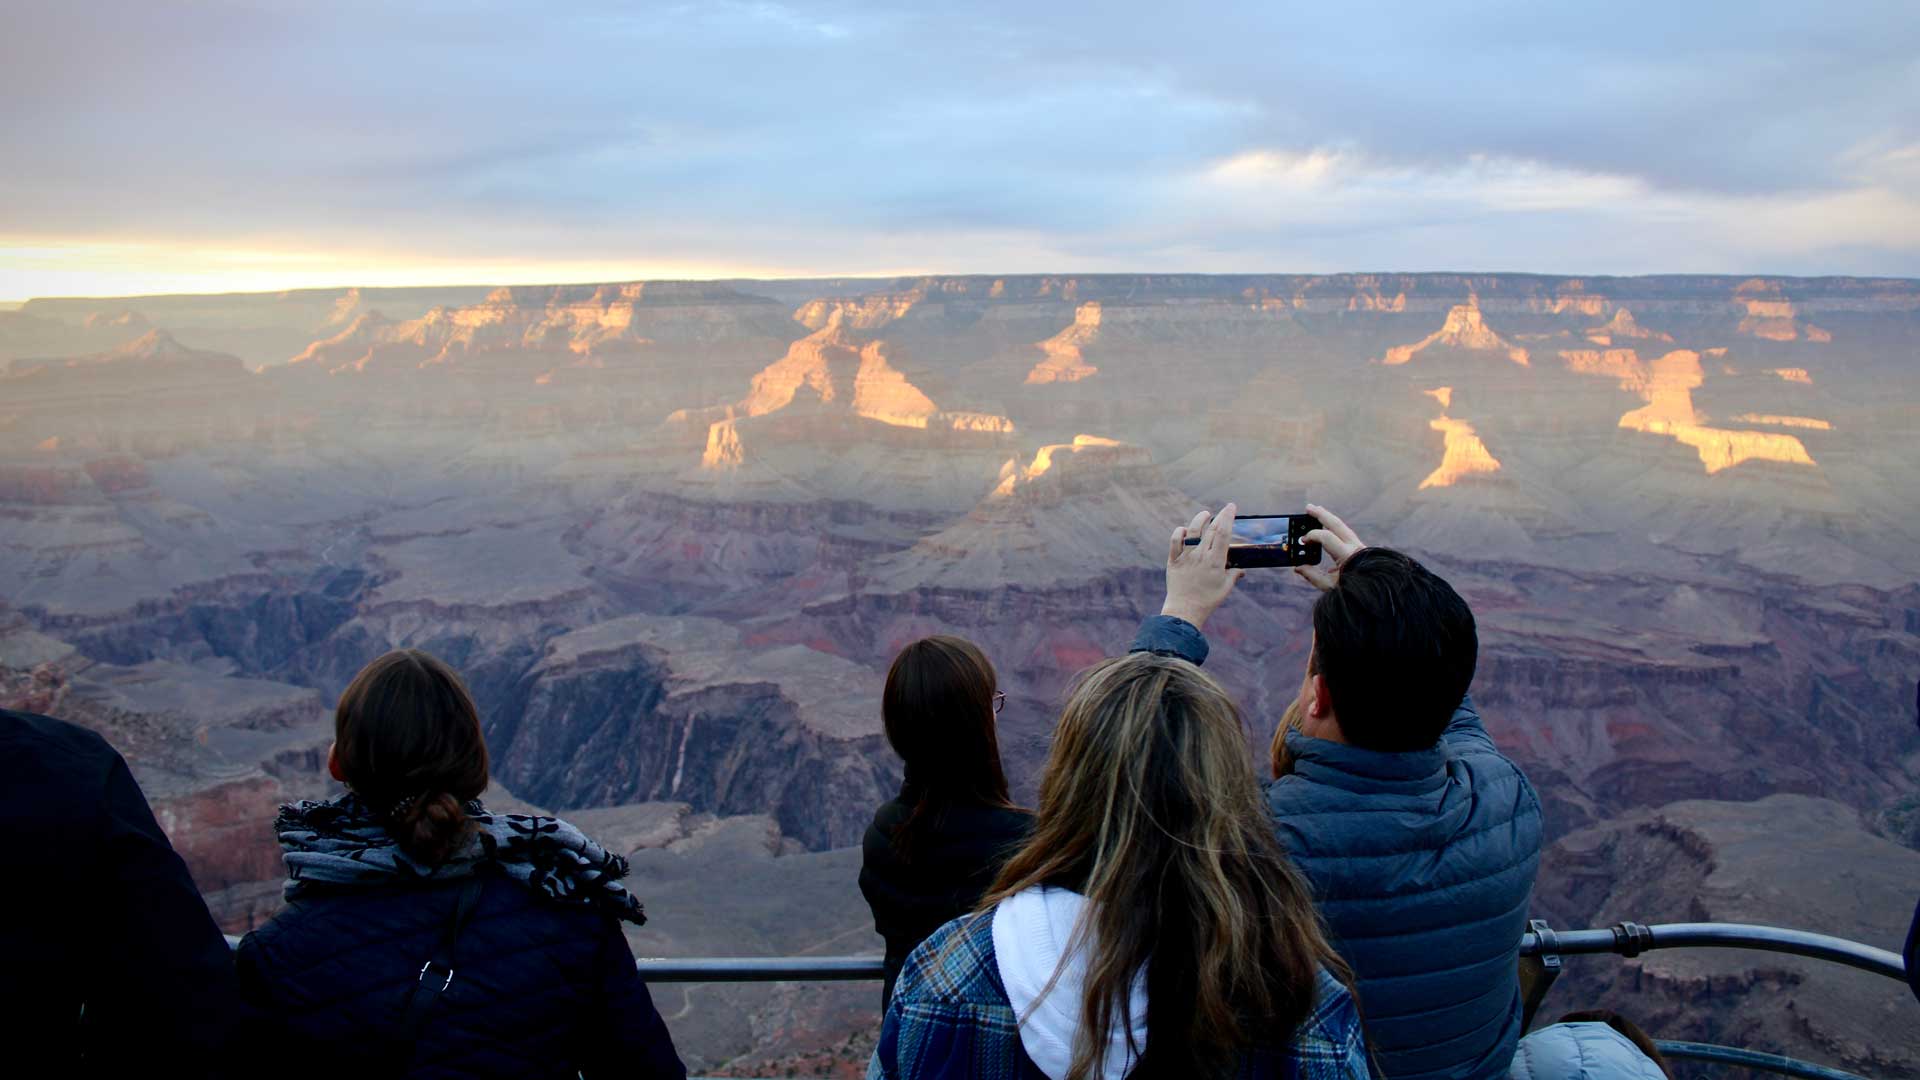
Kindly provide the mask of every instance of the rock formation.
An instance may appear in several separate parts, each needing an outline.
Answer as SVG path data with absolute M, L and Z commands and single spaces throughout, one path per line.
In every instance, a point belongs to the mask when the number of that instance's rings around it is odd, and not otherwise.
M 1710 475 L 1752 459 L 1808 466 L 1816 465 L 1798 437 L 1779 433 L 1721 429 L 1700 424 L 1692 400 L 1692 392 L 1704 382 L 1698 353 L 1678 349 L 1654 361 L 1648 370 L 1643 395 L 1649 403 L 1620 417 L 1621 428 L 1672 437 L 1697 451 L 1706 472 Z
M 1417 343 L 1389 348 L 1381 362 L 1390 366 L 1406 364 L 1423 351 L 1439 348 L 1469 351 L 1502 353 L 1515 364 L 1526 366 L 1529 362 L 1528 351 L 1509 342 L 1489 328 L 1485 321 L 1476 295 L 1450 309 L 1442 327 Z
M 1083 348 L 1097 339 L 1103 309 L 1098 301 L 1080 305 L 1076 311 L 1073 325 L 1037 345 L 1046 357 L 1027 374 L 1027 384 L 1042 384 L 1056 382 L 1075 382 L 1098 373 L 1098 368 L 1084 361 Z
M 1856 812 L 1831 801 L 1776 794 L 1754 802 L 1681 801 L 1571 834 L 1550 848 L 1542 867 L 1535 908 L 1559 927 L 1605 926 L 1626 919 L 1643 923 L 1709 921 L 1762 924 L 1816 930 L 1898 952 L 1911 915 L 1920 855 L 1866 832 Z M 1547 1019 L 1576 1008 L 1611 1007 L 1630 1017 L 1657 1038 L 1713 1042 L 1791 1056 L 1864 1074 L 1908 1077 L 1920 1072 L 1920 1028 L 1899 1018 L 1914 1007 L 1897 982 L 1834 965 L 1767 953 L 1709 949 L 1654 951 L 1637 958 L 1567 957 L 1565 974 L 1542 1006 Z
M 1629 309 L 1625 307 L 1616 308 L 1613 316 L 1606 324 L 1586 330 L 1585 337 L 1594 344 L 1609 346 L 1619 341 L 1647 340 L 1671 343 L 1673 339 L 1671 335 L 1641 327 Z
M 1431 429 L 1442 433 L 1445 441 L 1442 462 L 1418 485 L 1422 490 L 1435 487 L 1450 487 L 1470 476 L 1497 473 L 1501 466 L 1475 432 L 1472 424 L 1443 415 L 1429 422 Z M 1451 407 L 1451 386 L 1426 392 L 1439 401 L 1443 412 Z

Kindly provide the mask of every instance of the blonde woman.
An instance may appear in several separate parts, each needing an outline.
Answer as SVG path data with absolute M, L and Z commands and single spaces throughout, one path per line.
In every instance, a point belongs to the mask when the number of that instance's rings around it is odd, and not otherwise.
M 1367 1077 L 1373 1074 L 1355 1002 L 1344 983 L 1345 969 L 1322 935 L 1310 897 L 1277 843 L 1246 753 L 1240 714 L 1223 688 L 1189 662 L 1146 652 L 1103 662 L 1084 674 L 1062 715 L 1042 781 L 1033 837 L 1008 862 L 976 913 L 948 923 L 910 955 L 899 978 L 867 1076 L 881 1080 L 976 1077 L 1066 1080 L 1131 1077 Z

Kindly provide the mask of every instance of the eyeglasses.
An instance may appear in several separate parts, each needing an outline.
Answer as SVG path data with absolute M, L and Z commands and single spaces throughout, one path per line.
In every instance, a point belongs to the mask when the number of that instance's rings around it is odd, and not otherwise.
M 1008 695 L 1003 691 L 996 691 L 993 696 L 993 710 L 996 715 L 1001 712 L 1005 704 Z

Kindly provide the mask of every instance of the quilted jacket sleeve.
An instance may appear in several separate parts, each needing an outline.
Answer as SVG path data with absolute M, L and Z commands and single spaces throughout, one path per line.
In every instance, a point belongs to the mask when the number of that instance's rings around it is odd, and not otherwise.
M 603 923 L 599 957 L 600 977 L 598 1014 L 592 1023 L 598 1029 L 582 1032 L 591 1050 L 583 1057 L 581 1073 L 588 1080 L 616 1077 L 641 1077 L 647 1080 L 684 1080 L 687 1073 L 675 1050 L 670 1033 L 653 1002 L 617 921 L 608 916 Z

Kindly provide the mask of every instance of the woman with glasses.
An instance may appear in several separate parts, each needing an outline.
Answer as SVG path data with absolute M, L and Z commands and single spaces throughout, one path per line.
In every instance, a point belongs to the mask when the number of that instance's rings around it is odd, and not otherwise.
M 1012 805 L 998 750 L 995 717 L 1006 701 L 991 664 L 975 644 L 955 637 L 934 636 L 908 644 L 892 662 L 883 693 L 883 721 L 888 740 L 906 766 L 900 795 L 880 807 L 864 836 L 860 884 L 886 946 L 883 1006 L 890 999 L 895 979 L 908 953 L 942 924 L 974 908 L 1006 859 L 1028 836 L 1032 815 Z

